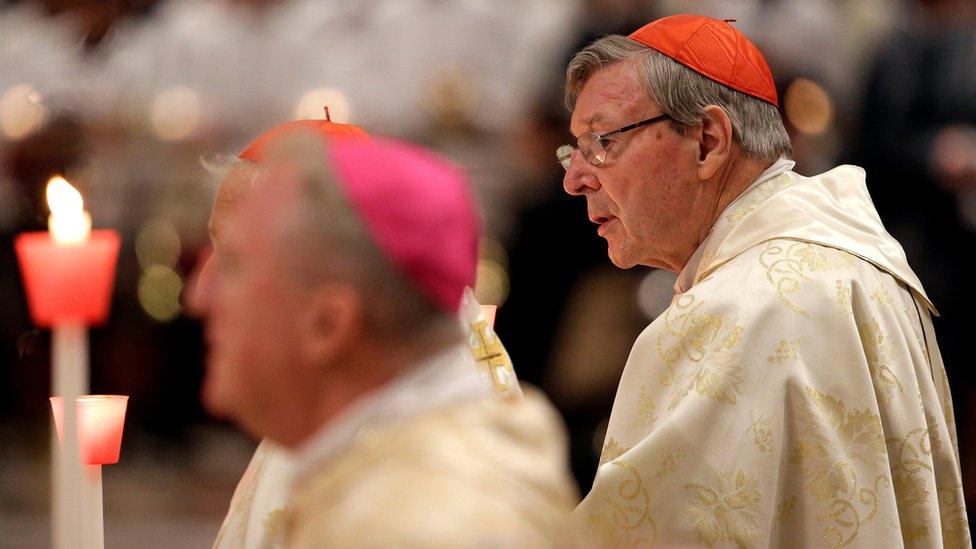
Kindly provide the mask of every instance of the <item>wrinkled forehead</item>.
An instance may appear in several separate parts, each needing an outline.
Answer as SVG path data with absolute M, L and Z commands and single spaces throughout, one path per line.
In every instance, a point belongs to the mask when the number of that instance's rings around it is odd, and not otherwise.
M 228 207 L 223 222 L 222 240 L 230 246 L 236 248 L 248 247 L 267 251 L 281 238 L 284 229 L 296 216 L 296 206 L 299 195 L 298 179 L 295 173 L 278 166 L 268 166 L 261 169 L 252 183 L 239 186 L 239 193 Z
M 262 167 L 250 187 L 245 190 L 240 202 L 239 211 L 243 218 L 254 223 L 263 223 L 286 218 L 292 214 L 288 210 L 292 209 L 299 199 L 302 178 L 298 170 L 292 166 L 277 163 Z
M 636 62 L 624 61 L 597 70 L 589 77 L 580 89 L 571 118 L 571 131 L 575 134 L 595 128 L 606 129 L 610 126 L 619 126 L 622 120 L 629 121 L 632 115 L 639 112 L 647 111 L 653 104 L 638 74 Z
M 264 159 L 260 164 L 243 160 L 231 168 L 220 185 L 211 219 L 210 228 L 212 237 L 218 237 L 229 215 L 240 208 L 245 210 L 241 214 L 255 223 L 266 221 L 267 210 L 283 207 L 284 203 L 296 197 L 302 176 L 318 170 L 322 161 L 322 140 L 305 132 L 293 132 L 269 141 Z

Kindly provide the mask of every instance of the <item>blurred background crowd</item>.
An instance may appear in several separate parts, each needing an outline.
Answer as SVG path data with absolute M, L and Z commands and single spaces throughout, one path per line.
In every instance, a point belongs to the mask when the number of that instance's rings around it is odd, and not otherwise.
M 206 223 L 216 184 L 200 160 L 237 151 L 263 129 L 294 118 L 321 118 L 327 104 L 333 120 L 429 145 L 466 166 L 481 200 L 485 227 L 477 292 L 481 302 L 500 304 L 497 327 L 523 380 L 543 387 L 563 413 L 569 428 L 574 471 L 584 493 L 592 480 L 617 380 L 634 337 L 669 304 L 675 274 L 651 269 L 615 270 L 579 199 L 564 195 L 554 149 L 571 138 L 561 93 L 563 71 L 571 53 L 603 33 L 628 33 L 656 17 L 685 11 L 732 19 L 764 52 L 774 73 L 800 174 L 811 175 L 845 162 L 866 167 L 869 187 L 887 228 L 900 242 L 942 316 L 935 323 L 954 396 L 969 508 L 976 506 L 975 374 L 970 373 L 976 296 L 972 286 L 976 224 L 976 2 L 964 0 L 0 0 L 0 343 L 0 546 L 42 547 L 48 544 L 50 334 L 31 328 L 12 246 L 16 233 L 46 228 L 45 182 L 59 173 L 81 189 L 96 226 L 117 228 L 124 236 L 111 321 L 92 331 L 92 392 L 131 395 L 121 463 L 105 469 L 106 540 L 109 546 L 208 547 L 255 442 L 202 413 L 198 397 L 204 353 L 199 322 L 184 313 L 180 300 L 198 256 L 208 244 Z

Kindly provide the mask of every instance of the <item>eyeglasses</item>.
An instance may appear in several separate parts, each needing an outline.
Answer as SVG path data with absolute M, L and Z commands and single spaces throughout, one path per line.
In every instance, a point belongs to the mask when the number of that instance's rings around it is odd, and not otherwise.
M 556 158 L 565 170 L 569 169 L 571 157 L 574 150 L 579 149 L 587 161 L 594 166 L 600 166 L 606 161 L 607 155 L 606 145 L 610 137 L 636 129 L 640 127 L 671 118 L 668 114 L 663 114 L 602 134 L 591 131 L 584 132 L 577 138 L 577 146 L 566 144 L 559 147 L 556 151 Z

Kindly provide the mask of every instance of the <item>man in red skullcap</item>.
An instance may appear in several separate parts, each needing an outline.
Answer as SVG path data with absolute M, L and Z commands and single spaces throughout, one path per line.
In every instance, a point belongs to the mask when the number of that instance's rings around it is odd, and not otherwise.
M 478 222 L 465 177 L 454 166 L 417 147 L 388 140 L 339 135 L 310 123 L 294 123 L 270 132 L 248 147 L 231 169 L 235 198 L 222 186 L 211 222 L 216 251 L 201 270 L 191 305 L 207 319 L 208 365 L 203 394 L 208 410 L 236 421 L 246 432 L 265 438 L 238 489 L 216 547 L 485 546 L 532 547 L 559 542 L 565 534 L 564 521 L 575 500 L 566 465 L 564 436 L 554 411 L 542 395 L 527 389 L 523 399 L 500 345 L 477 319 L 466 332 L 457 324 L 466 286 L 473 285 L 477 258 Z
M 271 440 L 262 439 L 234 492 L 229 508 L 214 544 L 214 549 L 252 549 L 281 547 L 284 542 L 286 509 L 292 474 L 292 465 L 287 451 Z M 289 132 L 306 131 L 329 137 L 368 139 L 368 134 L 358 126 L 332 122 L 327 108 L 324 120 L 298 120 L 273 127 L 252 141 L 237 157 L 218 163 L 208 162 L 208 168 L 217 173 L 221 178 L 208 226 L 212 244 L 215 248 L 198 267 L 196 281 L 188 295 L 187 305 L 190 310 L 202 318 L 206 316 L 207 294 L 222 245 L 222 235 L 230 212 L 239 205 L 246 193 L 253 185 L 266 151 L 276 139 Z
M 575 524 L 600 547 L 685 545 L 742 546 L 970 547 L 949 391 L 930 316 L 935 311 L 897 242 L 885 231 L 866 190 L 864 170 L 848 165 L 808 178 L 793 172 L 790 142 L 779 113 L 773 77 L 760 51 L 729 21 L 680 14 L 652 22 L 627 37 L 614 35 L 599 39 L 577 53 L 567 68 L 566 98 L 576 143 L 557 150 L 567 193 L 586 197 L 588 212 L 617 267 L 644 265 L 678 272 L 672 303 L 637 339 L 620 380 L 593 489 L 574 513 Z

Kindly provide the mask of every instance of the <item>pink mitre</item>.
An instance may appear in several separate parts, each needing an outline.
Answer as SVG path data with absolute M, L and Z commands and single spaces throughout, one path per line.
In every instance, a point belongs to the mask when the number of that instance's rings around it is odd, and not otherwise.
M 395 140 L 346 136 L 320 130 L 326 162 L 334 170 L 340 190 L 363 223 L 375 243 L 393 265 L 409 278 L 439 309 L 453 313 L 459 309 L 464 288 L 475 284 L 478 255 L 479 220 L 466 176 L 452 163 L 421 147 Z M 309 131 L 308 124 L 290 123 L 271 130 L 277 138 L 290 130 Z M 260 163 L 262 154 L 242 154 L 242 158 Z
M 440 309 L 457 312 L 465 286 L 475 285 L 478 250 L 478 219 L 466 178 L 455 166 L 426 150 L 407 143 L 381 139 L 362 140 L 334 139 L 331 143 L 331 162 L 344 193 L 364 222 L 377 245 Z

